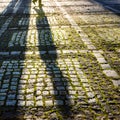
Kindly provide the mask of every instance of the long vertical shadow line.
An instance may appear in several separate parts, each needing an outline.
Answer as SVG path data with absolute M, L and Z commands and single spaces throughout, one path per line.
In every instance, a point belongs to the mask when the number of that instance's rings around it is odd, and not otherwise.
M 58 57 L 57 52 L 57 47 L 54 42 L 53 39 L 52 34 L 49 23 L 48 22 L 47 16 L 46 16 L 44 11 L 42 7 L 38 8 L 40 9 L 35 8 L 35 9 L 38 14 L 38 16 L 36 20 L 36 24 L 38 21 L 42 21 L 43 17 L 46 23 L 42 28 L 38 26 L 40 26 L 41 25 L 37 25 L 38 35 L 39 45 L 39 49 L 40 57 L 43 61 L 45 64 L 46 68 L 45 68 L 48 75 L 49 76 L 50 76 L 52 84 L 53 84 L 54 94 L 54 104 L 57 108 L 58 109 L 60 114 L 63 118 L 67 115 L 71 116 L 70 115 L 71 111 L 71 104 L 69 96 L 68 85 L 69 79 L 65 77 L 64 76 L 58 65 L 57 61 Z M 50 51 L 54 51 L 54 54 L 50 54 L 49 50 Z M 44 45 L 42 44 L 41 43 L 42 39 L 44 41 Z M 45 37 L 41 39 L 41 35 Z M 45 51 L 45 53 L 44 55 L 42 51 Z M 48 43 L 49 43 L 49 45 L 45 44 Z
M 19 99 L 20 101 L 20 97 L 17 97 L 21 94 L 19 94 L 19 90 L 21 89 L 19 85 L 21 85 L 22 87 L 21 80 L 21 76 L 24 69 L 24 65 L 25 55 L 19 54 L 21 55 L 11 55 L 7 57 L 3 58 L 0 57 L 0 61 L 2 61 L 2 63 L 0 65 L 0 75 L 2 70 L 3 75 L 1 82 L 0 88 L 0 93 L 2 93 L 1 91 L 5 91 L 5 96 L 4 105 L 0 106 L 0 119 L 3 120 L 19 120 L 19 117 L 23 117 L 24 113 L 24 106 L 19 107 L 18 104 Z M 17 30 L 14 30 L 10 32 L 11 31 L 7 29 L 5 32 L 9 35 L 6 35 L 1 36 L 4 41 L 2 41 L 0 39 L 0 43 L 3 42 L 4 42 L 5 46 L 3 46 L 6 51 L 11 52 L 11 50 L 14 51 L 20 51 L 21 53 L 26 51 L 27 36 L 28 32 L 29 22 L 30 12 L 28 9 L 28 13 L 24 14 L 26 15 L 23 14 L 26 7 L 31 7 L 30 5 L 32 1 L 33 0 L 23 0 L 15 14 L 13 19 L 11 22 L 13 28 L 17 26 L 18 27 Z M 19 28 L 19 24 L 18 24 L 22 17 L 27 17 L 28 21 L 28 22 L 24 30 L 20 29 Z M 11 46 L 8 45 L 14 35 L 14 33 L 17 33 L 16 37 L 14 40 L 14 44 L 15 45 Z M 5 81 L 9 81 L 8 85 L 9 86 L 5 88 L 2 86 L 6 85 L 5 82 Z M 19 40 L 19 44 L 16 44 L 16 40 L 18 36 Z M 20 42 L 23 41 L 24 46 L 21 46 Z M 15 98 L 9 98 L 9 96 L 15 96 Z M 8 40 L 6 41 L 3 39 L 6 39 L 6 36 L 7 36 Z M 15 72 L 19 73 L 21 74 L 14 74 Z M 21 41 L 21 34 L 23 38 Z M 2 49 L 0 45 L 0 47 L 0 52 Z M 10 6 L 14 6 L 14 2 L 13 4 Z M 5 15 L 9 14 L 10 13 L 6 13 Z M 12 66 L 10 69 L 9 66 Z M 14 20 L 16 20 L 15 22 L 14 24 Z M 9 15 L 12 15 L 12 11 L 11 14 Z M 10 72 L 9 73 L 9 74 L 6 73 Z M 11 27 L 10 25 L 9 27 Z M 16 1 L 17 3 L 17 0 Z

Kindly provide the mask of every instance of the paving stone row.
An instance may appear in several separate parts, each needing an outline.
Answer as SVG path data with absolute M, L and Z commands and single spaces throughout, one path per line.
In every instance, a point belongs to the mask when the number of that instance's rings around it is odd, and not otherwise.
M 33 17 L 29 18 L 29 16 L 25 16 L 24 18 L 24 15 L 21 19 L 21 16 L 15 17 L 14 20 L 10 25 L 10 27 L 14 27 L 15 25 L 20 27 L 21 26 L 29 26 L 27 25 L 33 26 L 37 26 L 42 27 L 44 24 L 44 27 L 49 25 L 48 24 L 48 23 L 53 26 L 54 24 L 54 26 L 58 26 L 58 27 L 62 25 L 69 25 L 68 21 L 62 16 L 58 14 L 55 14 L 54 17 L 52 13 L 51 15 L 47 15 L 46 17 L 41 18 L 40 19 L 38 15 L 33 15 Z M 19 23 L 18 21 L 19 19 Z
M 71 17 L 69 14 L 70 13 L 67 13 L 67 11 L 62 7 L 60 3 L 56 1 L 57 6 L 60 8 L 63 13 L 66 13 L 66 19 L 67 18 L 71 20 L 69 20 L 70 22 L 73 26 L 79 33 L 80 37 L 81 36 L 83 42 L 85 42 L 83 43 L 87 45 L 88 49 L 94 49 L 92 50 L 96 49 L 96 48 L 88 37 L 89 36 L 82 31 L 82 30 L 77 24 Z M 109 70 L 107 69 L 103 71 L 104 73 L 105 74 L 107 75 L 105 76 L 116 78 L 116 79 L 120 78 L 120 76 L 115 72 L 117 71 L 115 71 L 110 67 L 111 70 Z M 104 57 L 100 54 L 102 53 L 96 53 L 98 54 L 94 54 L 96 58 L 102 67 L 104 62 L 105 65 L 107 62 L 108 61 L 105 61 Z M 74 25 L 79 27 L 76 27 L 78 28 L 74 27 Z M 99 59 L 98 56 L 101 56 Z
M 57 66 L 59 66 L 61 66 L 59 71 L 58 67 L 53 64 L 55 64 L 54 61 L 48 60 L 47 60 L 45 64 L 43 61 L 37 61 L 33 63 L 32 64 L 32 60 L 24 61 L 4 61 L 1 67 L 1 75 L 0 73 L 1 79 L 1 84 L 2 82 L 1 91 L 1 105 L 5 104 L 6 105 L 12 105 L 12 106 L 16 105 L 17 100 L 18 102 L 18 105 L 23 106 L 25 105 L 25 101 L 26 102 L 26 106 L 32 105 L 32 107 L 35 103 L 37 107 L 38 106 L 45 104 L 46 100 L 47 100 L 48 104 L 52 102 L 53 104 L 53 100 L 50 100 L 48 103 L 47 96 L 49 99 L 53 99 L 52 96 L 53 95 L 58 95 L 58 105 L 62 105 L 64 104 L 63 100 L 65 99 L 63 98 L 59 98 L 59 94 L 64 96 L 64 93 L 67 97 L 72 96 L 70 97 L 74 99 L 76 94 L 81 95 L 81 91 L 79 94 L 75 89 L 75 86 L 77 90 L 78 89 L 82 90 L 82 87 L 79 86 L 80 82 L 78 78 L 77 80 L 77 76 L 81 77 L 81 81 L 86 82 L 87 82 L 87 78 L 85 77 L 83 73 L 79 68 L 79 62 L 71 61 L 66 59 L 65 61 L 61 60 L 57 60 L 59 61 L 57 62 L 61 64 Z M 48 64 L 47 69 L 51 72 L 52 76 L 54 76 L 53 80 L 53 84 L 55 84 L 56 90 L 51 86 L 53 86 L 51 82 L 50 76 L 46 74 L 51 74 L 47 71 L 45 71 L 46 67 L 47 63 Z M 68 86 L 68 84 L 66 80 L 68 76 L 70 76 L 71 80 L 69 82 L 71 81 Z M 89 84 L 85 83 L 83 83 L 83 87 L 85 85 L 88 87 L 85 89 L 89 89 Z M 69 96 L 67 95 L 66 90 L 67 89 L 69 89 Z M 91 98 L 92 93 L 89 95 Z M 40 102 L 39 101 L 39 100 L 45 100 Z M 63 75 L 64 73 L 65 77 L 62 77 Z M 67 68 L 69 70 L 71 71 L 67 71 Z M 77 70 L 78 71 L 73 71 L 73 70 Z M 69 66 L 71 67 L 68 68 L 68 65 Z M 22 70 L 22 74 L 21 76 L 21 72 Z M 7 91 L 7 95 L 6 97 L 6 93 Z M 35 94 L 34 92 L 36 92 L 36 96 Z M 33 89 L 30 88 L 33 87 Z M 55 99 L 54 103 L 56 101 Z M 5 101 L 6 98 L 6 103 Z M 62 70 L 62 74 L 61 72 Z M 17 99 L 16 98 L 17 95 Z
M 11 39 L 8 44 L 8 47 L 20 45 L 18 46 L 39 46 L 39 44 L 42 48 L 43 44 L 45 46 L 56 45 L 56 47 L 61 44 L 62 45 L 68 45 L 72 42 L 74 44 L 78 41 L 80 42 L 79 47 L 82 48 L 82 45 L 84 48 L 84 44 L 83 46 L 82 43 L 82 41 L 80 41 L 79 36 L 74 30 L 75 29 L 65 28 L 61 28 L 53 29 L 55 28 L 51 29 L 53 28 L 49 29 L 43 29 L 35 30 L 21 31 L 21 32 L 19 31 L 14 33 Z M 76 34 L 73 36 L 71 36 L 71 33 Z M 26 37 L 27 35 L 27 38 Z M 26 41 L 27 40 L 27 43 Z
M 113 51 L 111 51 L 107 48 L 103 47 L 99 48 L 100 43 L 98 42 L 98 38 L 106 42 L 110 42 L 115 40 L 115 44 L 119 44 L 119 26 L 115 27 L 114 24 L 119 24 L 119 17 L 114 14 L 97 3 L 86 0 L 72 1 L 74 0 L 43 0 L 44 6 L 39 10 L 37 5 L 27 1 L 21 1 L 17 8 L 20 8 L 12 12 L 13 17 L 8 24 L 6 20 L 7 27 L 1 27 L 3 31 L 0 37 L 0 107 L 2 111 L 0 111 L 0 119 L 17 118 L 30 120 L 35 119 L 48 119 L 76 119 L 74 120 L 83 119 L 87 119 L 91 120 L 96 119 L 98 120 L 103 119 L 119 119 L 120 110 L 119 101 L 120 97 L 119 90 L 120 79 L 119 68 L 119 47 L 115 46 Z M 91 26 L 97 24 L 105 24 L 111 24 L 111 22 L 114 29 L 105 26 L 101 27 Z M 11 16 L 12 15 L 8 15 L 8 21 Z M 93 17 L 94 19 L 89 19 L 89 17 Z M 117 66 L 114 64 L 117 60 Z M 89 24 L 89 28 L 85 26 Z M 114 17 L 114 22 L 111 21 Z M 101 19 L 105 18 L 103 22 Z M 90 34 L 96 34 L 93 36 Z M 98 23 L 96 20 L 97 17 Z M 101 14 L 99 18 L 99 14 Z

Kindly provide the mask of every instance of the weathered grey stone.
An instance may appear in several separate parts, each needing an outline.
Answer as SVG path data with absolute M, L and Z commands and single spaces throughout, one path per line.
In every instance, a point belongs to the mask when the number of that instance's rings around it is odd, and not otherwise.
M 0 89 L 0 93 L 7 93 L 8 89 L 9 88 L 5 89 Z
M 6 96 L 8 94 L 6 93 L 0 93 L 0 96 Z
M 9 87 L 9 84 L 3 84 L 2 87 L 2 89 L 5 89 Z
M 22 52 L 18 51 L 13 51 L 12 50 L 11 55 L 18 55 Z
M 42 95 L 40 95 L 36 97 L 36 101 L 42 100 L 43 96 L 42 98 Z
M 103 70 L 103 73 L 108 77 L 116 78 L 120 78 L 120 77 L 117 73 L 116 71 L 112 70 Z
M 43 95 L 49 95 L 49 91 L 43 91 L 43 93 L 42 91 Z
M 71 100 L 66 100 L 65 103 L 65 105 L 74 105 L 75 103 L 75 101 L 70 99 Z
M 7 106 L 15 106 L 16 104 L 16 100 L 7 100 L 6 103 Z
M 87 92 L 88 98 L 93 98 L 95 95 L 94 96 L 93 92 Z
M 20 79 L 16 78 L 12 78 L 11 81 L 18 81 Z
M 102 63 L 106 64 L 108 62 L 103 58 L 97 58 L 97 60 L 100 64 L 104 64 Z
M 15 94 L 12 94 L 8 95 L 7 99 L 15 99 L 16 95 Z
M 76 93 L 76 91 L 74 91 L 70 90 L 69 93 L 71 95 L 75 95 Z
M 88 102 L 89 103 L 96 103 L 96 99 L 94 97 L 93 99 L 89 99 Z
M 83 83 L 83 86 L 86 88 L 90 86 L 88 83 Z
M 33 68 L 33 65 L 27 65 L 27 67 L 28 69 Z
M 120 49 L 119 49 L 116 51 L 120 53 Z
M 26 87 L 24 86 L 19 88 L 22 88 L 18 90 L 18 94 L 25 94 L 25 89 L 22 89 Z
M 44 87 L 44 83 L 38 83 L 36 84 L 37 88 L 42 88 L 43 85 Z
M 33 93 L 30 94 L 27 94 L 26 97 L 27 100 L 33 100 L 33 96 L 34 98 Z
M 64 104 L 63 100 L 54 100 L 54 105 L 64 105 Z
M 27 80 L 28 84 L 32 84 L 36 82 L 36 79 L 34 78 L 29 78 L 28 82 Z
M 115 87 L 116 85 L 116 87 L 120 86 L 120 80 L 112 80 L 112 81 Z
M 17 87 L 18 82 L 11 82 L 11 87 L 14 86 L 12 87 L 16 86 Z
M 0 82 L 2 79 L 2 77 L 0 77 Z
M 87 79 L 82 78 L 80 79 L 82 83 L 88 83 L 88 79 Z M 86 77 L 85 76 L 85 78 L 86 78 Z
M 3 106 L 4 105 L 4 101 L 0 101 L 0 106 Z
M 26 102 L 26 106 L 34 106 L 34 101 L 30 100 L 27 100 Z
M 50 94 L 53 95 L 58 95 L 58 91 L 54 90 L 50 90 Z
M 75 81 L 77 82 L 73 82 L 71 83 L 75 86 L 80 86 L 80 82 Z
M 1 96 L 0 94 L 0 101 L 2 101 L 6 99 L 6 96 Z
M 102 69 L 106 70 L 107 69 L 111 69 L 111 66 L 108 64 L 101 64 Z
M 39 95 L 42 93 L 39 89 L 37 92 L 36 90 L 36 94 Z
M 0 73 L 0 77 L 2 78 L 4 74 L 2 73 Z
M 25 80 L 23 79 L 28 79 L 29 76 L 27 75 L 23 75 L 22 74 L 21 79 Z
M 58 86 L 57 88 L 56 86 L 57 90 L 65 90 L 65 87 L 61 86 Z
M 18 100 L 18 101 L 17 105 L 20 106 L 25 106 L 25 101 L 21 100 Z
M 0 52 L 0 55 L 9 55 L 9 52 Z
M 35 75 L 30 75 L 30 79 L 34 79 L 38 76 Z
M 62 95 L 66 96 L 67 95 L 67 91 L 59 91 L 59 94 Z
M 36 106 L 43 106 L 43 102 L 39 100 L 39 101 L 36 102 Z
M 22 73 L 18 72 L 13 72 L 14 75 L 20 75 Z
M 102 54 L 97 51 L 95 52 L 94 50 L 94 56 L 97 58 L 103 58 L 103 56 L 101 55 Z
M 26 84 L 27 82 L 27 80 L 21 80 L 20 79 L 19 84 Z
M 32 89 L 26 89 L 26 93 L 33 93 L 34 92 L 34 88 L 30 88 Z
M 10 80 L 11 79 L 7 79 L 3 81 L 3 84 L 9 84 Z
M 53 101 L 52 100 L 49 100 L 45 101 L 45 106 L 53 106 Z
M 97 48 L 93 45 L 91 44 L 89 44 L 87 45 L 88 49 L 92 50 L 91 49 L 93 50 Z
M 17 95 L 17 99 L 20 100 L 24 100 L 25 99 L 24 95 Z

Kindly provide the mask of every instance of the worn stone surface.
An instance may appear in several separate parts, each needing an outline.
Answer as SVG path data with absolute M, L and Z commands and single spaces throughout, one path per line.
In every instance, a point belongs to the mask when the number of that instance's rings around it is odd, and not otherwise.
M 119 2 L 104 0 L 106 1 L 94 0 L 91 1 L 87 0 L 79 0 L 75 1 L 71 0 L 42 0 L 43 7 L 39 8 L 37 3 L 33 4 L 30 0 L 11 0 L 13 1 L 7 0 L 6 1 L 0 0 L 0 119 L 23 119 L 30 120 L 34 119 L 39 120 L 72 120 L 70 119 L 79 120 L 90 120 L 113 119 L 118 120 L 120 117 L 120 104 L 119 106 L 120 96 L 119 92 L 120 90 L 120 56 L 119 52 L 120 46 L 119 36 L 120 31 L 119 26 L 120 20 L 116 12 L 119 13 Z

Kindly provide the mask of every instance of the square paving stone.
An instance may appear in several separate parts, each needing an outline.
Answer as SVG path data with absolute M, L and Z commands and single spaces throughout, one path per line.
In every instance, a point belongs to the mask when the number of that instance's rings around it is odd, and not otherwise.
M 101 64 L 102 69 L 105 69 L 103 70 L 107 69 L 111 69 L 111 66 L 108 64 Z
M 19 100 L 17 104 L 19 106 L 25 106 L 25 101 L 21 100 Z
M 64 105 L 64 104 L 63 100 L 54 100 L 54 105 Z
M 14 94 L 10 94 L 12 95 L 8 95 L 7 98 L 7 99 L 11 100 L 9 99 L 15 99 L 16 95 Z
M 118 73 L 113 70 L 103 70 L 103 72 L 106 76 L 114 78 L 118 79 L 116 78 L 120 78 L 120 76 L 117 74 Z
M 42 100 L 43 97 L 40 95 L 36 97 L 36 101 Z
M 39 99 L 36 103 L 36 106 L 43 106 L 43 102 L 40 100 Z
M 0 94 L 0 101 L 2 101 L 6 99 L 6 96 L 1 96 Z
M 17 99 L 20 100 L 24 100 L 25 99 L 24 95 L 17 95 Z
M 0 101 L 0 106 L 3 106 L 4 105 L 4 101 Z
M 45 101 L 45 106 L 53 106 L 53 101 L 52 100 L 49 100 Z
M 117 87 L 120 86 L 120 80 L 112 80 L 113 84 Z
M 97 60 L 100 64 L 107 63 L 107 61 L 103 58 L 97 58 Z
M 26 102 L 26 106 L 34 106 L 34 101 L 31 101 L 27 100 Z
M 15 106 L 16 104 L 16 100 L 7 100 L 6 102 L 6 106 Z

